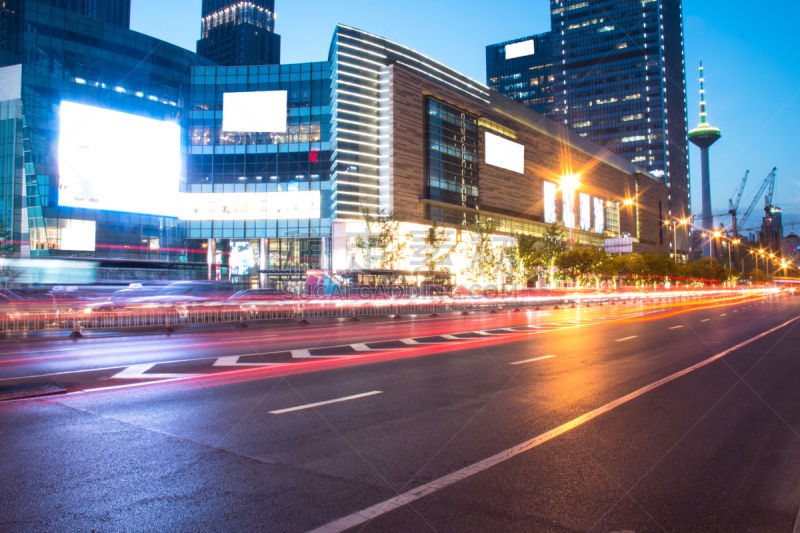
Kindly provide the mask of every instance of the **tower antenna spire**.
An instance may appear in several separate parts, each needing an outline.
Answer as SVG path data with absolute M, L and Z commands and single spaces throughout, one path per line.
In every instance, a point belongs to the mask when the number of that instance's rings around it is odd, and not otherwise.
M 697 146 L 701 149 L 702 197 L 702 207 L 703 229 L 710 234 L 713 230 L 713 223 L 711 202 L 710 177 L 708 150 L 721 136 L 720 130 L 707 123 L 704 94 L 704 76 L 702 62 L 701 60 L 699 69 L 700 83 L 700 124 L 695 128 L 688 132 L 688 140 Z M 713 257 L 718 255 L 711 248 L 710 255 Z
M 701 59 L 699 68 L 700 86 L 700 110 L 701 124 L 706 123 L 706 115 L 704 95 L 704 75 L 702 61 Z

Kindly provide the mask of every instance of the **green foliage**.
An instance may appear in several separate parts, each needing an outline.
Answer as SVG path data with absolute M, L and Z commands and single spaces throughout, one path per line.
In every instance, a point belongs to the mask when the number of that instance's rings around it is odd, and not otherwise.
M 769 281 L 769 277 L 767 276 L 765 272 L 759 269 L 754 269 L 749 276 L 749 280 L 754 283 L 760 283 Z
M 491 241 L 496 229 L 496 223 L 490 219 L 485 222 L 479 222 L 466 224 L 472 241 L 472 248 L 473 258 L 471 266 L 465 272 L 468 280 L 477 283 L 496 282 L 498 273 L 498 268 L 502 261 L 501 255 L 502 249 Z
M 373 217 L 366 208 L 362 208 L 362 212 L 367 228 L 367 236 L 357 236 L 356 246 L 361 253 L 367 268 L 371 268 L 376 261 L 378 268 L 395 270 L 405 256 L 407 248 L 411 235 L 400 235 L 400 224 L 405 221 L 405 216 L 399 217 L 393 213 L 389 213 L 383 210 Z
M 442 252 L 442 248 L 447 241 L 447 235 L 445 229 L 438 226 L 436 220 L 433 220 L 432 226 L 427 230 L 424 241 L 425 245 L 425 256 L 424 263 L 430 272 L 435 272 L 450 256 L 454 246 L 449 247 L 446 252 Z
M 546 269 L 548 274 L 548 283 L 552 286 L 555 276 L 556 261 L 559 255 L 564 252 L 566 248 L 566 244 L 563 238 L 563 234 L 559 229 L 557 225 L 553 224 L 547 228 L 544 236 L 535 243 L 536 252 L 534 261 L 537 265 Z
M 588 285 L 594 285 L 598 288 L 611 257 L 602 250 L 595 248 L 576 248 L 571 250 L 566 250 L 559 255 L 556 260 L 556 266 L 568 276 L 579 286 Z

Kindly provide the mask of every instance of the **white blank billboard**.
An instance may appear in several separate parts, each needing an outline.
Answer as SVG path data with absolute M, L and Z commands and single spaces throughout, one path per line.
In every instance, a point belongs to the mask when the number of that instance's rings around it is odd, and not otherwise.
M 180 126 L 176 124 L 66 101 L 61 103 L 59 147 L 59 205 L 63 206 L 176 217 L 178 212 L 180 175 Z
M 223 93 L 223 132 L 283 133 L 287 132 L 287 91 L 241 92 L 237 93 Z
M 506 45 L 505 50 L 505 56 L 506 60 L 535 54 L 534 53 L 534 40 L 529 40 L 521 42 Z
M 499 167 L 519 173 L 524 175 L 524 146 L 488 132 L 485 132 L 485 160 L 487 164 Z

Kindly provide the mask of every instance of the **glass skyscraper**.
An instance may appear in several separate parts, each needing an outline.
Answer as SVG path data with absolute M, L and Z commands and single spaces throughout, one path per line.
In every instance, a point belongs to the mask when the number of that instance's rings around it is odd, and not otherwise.
M 620 155 L 664 181 L 670 188 L 670 216 L 682 218 L 690 215 L 686 100 L 681 0 L 551 0 L 551 31 L 548 37 L 536 36 L 487 46 L 487 81 L 492 88 L 571 128 L 582 136 Z M 520 95 L 521 90 L 509 76 L 519 73 L 520 82 L 533 79 L 525 69 L 543 61 L 540 43 L 548 43 L 552 72 L 546 75 L 548 104 L 543 108 L 539 101 L 528 103 Z M 508 44 L 534 39 L 539 46 L 531 55 L 508 58 L 501 54 L 501 48 L 508 49 Z M 678 234 L 678 250 L 688 250 L 687 236 Z
M 496 91 L 543 115 L 549 115 L 554 103 L 553 88 L 552 48 L 550 44 L 551 33 L 544 33 L 486 46 L 487 85 Z M 506 59 L 506 49 L 507 45 L 517 45 L 523 48 L 523 52 L 534 51 L 526 54 Z
M 280 64 L 280 36 L 274 33 L 275 25 L 274 0 L 202 0 L 202 19 L 201 38 L 197 43 L 198 54 L 221 65 L 230 66 Z

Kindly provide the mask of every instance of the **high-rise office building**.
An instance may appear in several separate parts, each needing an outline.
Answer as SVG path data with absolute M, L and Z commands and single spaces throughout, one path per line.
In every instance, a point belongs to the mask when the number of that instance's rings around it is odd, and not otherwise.
M 498 92 L 543 115 L 548 115 L 553 106 L 553 76 L 551 48 L 549 41 L 551 33 L 544 33 L 487 46 L 486 51 L 487 85 Z
M 131 0 L 70 0 L 70 1 L 83 3 L 83 14 L 88 17 L 129 29 L 130 27 Z
M 551 29 L 548 40 L 536 35 L 551 46 L 552 75 L 547 76 L 549 87 L 546 115 L 600 145 L 625 158 L 663 180 L 670 188 L 670 207 L 668 215 L 675 219 L 690 216 L 686 99 L 681 0 L 551 0 Z M 508 43 L 487 46 L 487 82 L 493 88 L 524 103 L 524 99 L 513 97 L 518 90 L 513 83 L 498 82 L 520 59 L 516 57 L 508 58 Z M 678 250 L 688 250 L 688 235 L 678 232 Z M 494 62 L 488 59 L 492 48 L 498 49 Z M 526 61 L 535 61 L 536 47 Z M 496 59 L 502 51 L 502 60 Z
M 280 36 L 275 33 L 274 0 L 202 0 L 202 34 L 197 43 L 197 53 L 221 65 L 228 66 L 280 64 Z

